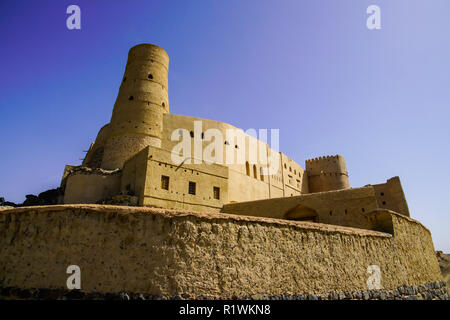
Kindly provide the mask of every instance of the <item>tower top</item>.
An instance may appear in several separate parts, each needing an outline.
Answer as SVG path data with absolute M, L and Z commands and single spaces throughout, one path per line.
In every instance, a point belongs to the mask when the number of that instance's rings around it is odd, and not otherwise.
M 150 62 L 156 61 L 162 64 L 168 68 L 169 62 L 169 56 L 167 52 L 162 48 L 154 44 L 147 43 L 144 43 L 133 46 L 129 51 L 128 56 L 128 62 L 135 60 L 150 60 Z

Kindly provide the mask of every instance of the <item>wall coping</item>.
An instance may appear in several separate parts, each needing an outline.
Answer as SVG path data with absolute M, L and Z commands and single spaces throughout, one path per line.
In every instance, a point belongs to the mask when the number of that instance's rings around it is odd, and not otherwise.
M 41 213 L 60 212 L 67 210 L 86 210 L 93 213 L 114 213 L 123 215 L 132 214 L 149 214 L 158 215 L 167 218 L 193 217 L 205 220 L 212 220 L 246 222 L 265 225 L 277 226 L 281 227 L 285 226 L 300 230 L 316 231 L 328 233 L 338 233 L 350 235 L 387 238 L 392 238 L 392 235 L 387 233 L 363 229 L 311 222 L 287 220 L 263 217 L 247 216 L 213 212 L 207 213 L 183 210 L 176 210 L 153 208 L 110 205 L 88 204 L 66 204 L 64 205 L 55 205 L 39 206 L 21 207 L 0 211 L 0 216 L 6 214 L 23 214 L 33 212 Z M 415 220 L 409 218 L 408 220 L 415 222 Z
M 420 222 L 407 216 L 394 211 L 387 209 L 379 208 L 374 210 L 373 210 L 365 214 L 366 216 L 371 215 L 375 215 L 382 212 L 386 212 L 390 214 L 399 218 L 401 218 L 418 225 L 425 229 L 427 232 L 431 234 L 430 230 L 426 227 Z

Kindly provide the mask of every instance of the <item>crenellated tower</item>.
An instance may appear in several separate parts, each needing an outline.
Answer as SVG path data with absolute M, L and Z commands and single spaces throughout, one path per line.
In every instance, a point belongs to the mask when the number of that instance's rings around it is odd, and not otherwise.
M 116 101 L 108 130 L 108 138 L 105 144 L 101 167 L 110 170 L 123 167 L 124 162 L 147 146 L 161 147 L 161 143 L 163 127 L 163 114 L 169 113 L 168 80 L 169 57 L 165 50 L 153 44 L 140 44 L 130 49 L 125 71 Z
M 340 155 L 336 155 L 334 156 L 328 156 L 311 159 L 305 161 L 306 172 L 308 175 L 309 193 L 337 190 L 350 188 L 349 179 L 344 157 Z

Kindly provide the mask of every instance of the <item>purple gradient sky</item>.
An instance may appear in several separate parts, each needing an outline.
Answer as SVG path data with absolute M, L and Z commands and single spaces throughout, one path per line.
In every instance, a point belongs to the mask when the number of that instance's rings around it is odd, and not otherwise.
M 413 219 L 418 219 L 432 231 L 436 248 L 450 252 L 449 152 L 450 88 L 449 0 L 373 0 L 271 1 L 229 0 L 225 1 L 89 0 L 22 1 L 2 0 L 0 4 L 0 70 L 0 112 L 1 157 L 0 162 L 0 195 L 11 201 L 22 202 L 27 194 L 34 194 L 58 186 L 65 164 L 78 164 L 101 126 L 109 121 L 124 69 L 129 47 L 142 42 L 155 43 L 166 49 L 170 56 L 170 112 L 224 121 L 242 128 L 280 128 L 280 150 L 301 164 L 308 158 L 339 153 L 345 156 L 352 186 L 356 187 L 371 183 L 380 183 L 393 176 L 400 175 Z M 66 7 L 71 4 L 80 5 L 82 13 L 82 30 L 69 31 L 66 27 Z M 366 28 L 366 7 L 371 4 L 380 5 L 382 14 L 382 30 L 370 31 Z

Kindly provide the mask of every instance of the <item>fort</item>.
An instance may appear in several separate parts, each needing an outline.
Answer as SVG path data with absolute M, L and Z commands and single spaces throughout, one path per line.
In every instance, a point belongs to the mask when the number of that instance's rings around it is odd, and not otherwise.
M 225 138 L 227 130 L 240 130 L 227 123 L 169 113 L 168 73 L 170 60 L 164 49 L 152 44 L 140 44 L 130 49 L 125 70 L 110 122 L 102 127 L 80 166 L 66 165 L 61 182 L 62 193 L 56 205 L 7 209 L 0 213 L 0 287 L 27 289 L 39 288 L 64 289 L 67 275 L 64 269 L 73 264 L 81 267 L 83 292 L 107 294 L 125 291 L 144 293 L 149 295 L 228 298 L 262 294 L 268 295 L 299 294 L 327 295 L 368 290 L 368 267 L 376 265 L 380 272 L 380 290 L 386 290 L 386 297 L 396 298 L 394 291 L 404 287 L 416 288 L 411 296 L 422 298 L 447 298 L 447 290 L 433 287 L 438 293 L 417 289 L 431 283 L 439 283 L 442 279 L 429 230 L 411 217 L 399 177 L 393 177 L 382 183 L 352 188 L 344 157 L 340 155 L 328 156 L 306 160 L 304 168 L 292 159 L 249 134 L 242 133 L 243 139 L 225 140 L 220 146 L 220 153 L 242 152 L 243 162 L 213 163 L 196 159 L 195 144 L 205 147 L 212 140 L 204 138 L 206 130 L 215 130 Z M 192 139 L 190 155 L 178 164 L 173 161 L 179 139 Z M 276 173 L 266 169 L 275 164 L 267 160 L 276 161 Z M 196 130 L 195 122 L 201 122 L 203 131 Z M 258 145 L 257 157 L 253 153 L 251 145 Z

